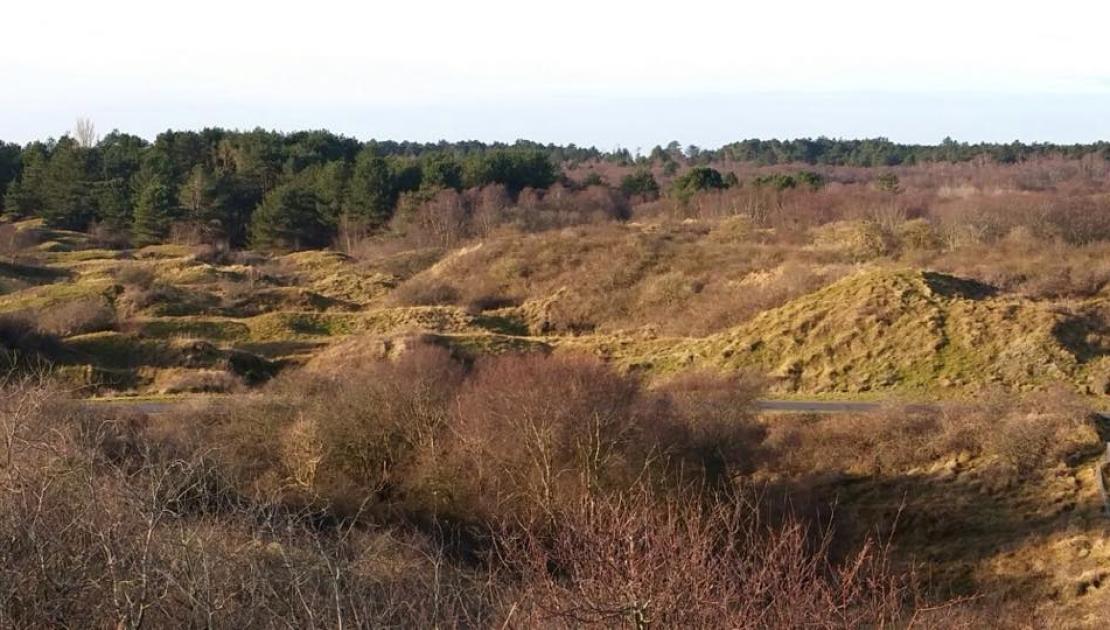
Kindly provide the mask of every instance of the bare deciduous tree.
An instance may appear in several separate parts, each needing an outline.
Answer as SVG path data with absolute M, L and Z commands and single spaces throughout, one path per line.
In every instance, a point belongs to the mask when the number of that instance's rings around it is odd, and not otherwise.
M 88 148 L 92 148 L 98 143 L 99 139 L 97 135 L 95 125 L 91 119 L 84 117 L 80 117 L 76 120 L 73 132 L 75 139 L 81 147 Z

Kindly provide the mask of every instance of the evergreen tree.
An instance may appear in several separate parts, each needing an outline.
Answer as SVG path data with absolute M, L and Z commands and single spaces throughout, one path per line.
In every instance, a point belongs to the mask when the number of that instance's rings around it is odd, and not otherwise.
M 465 165 L 465 184 L 471 187 L 480 187 L 492 184 L 502 184 L 514 195 L 525 188 L 546 189 L 557 180 L 556 170 L 547 154 L 539 150 L 502 149 L 489 151 L 472 156 Z
M 22 167 L 20 177 L 9 185 L 5 195 L 4 204 L 4 215 L 12 217 L 21 218 L 41 216 L 44 204 L 42 190 L 48 158 L 44 146 L 39 143 L 34 143 L 23 150 L 20 157 Z
M 696 166 L 674 180 L 671 191 L 674 197 L 681 203 L 686 204 L 694 194 L 698 192 L 712 190 L 719 190 L 726 187 L 725 180 L 718 170 L 706 166 Z
M 97 147 L 100 156 L 101 172 L 101 177 L 107 180 L 120 179 L 128 182 L 140 169 L 143 160 L 143 156 L 149 145 L 145 140 L 136 136 L 113 131 L 100 141 Z
M 115 231 L 130 232 L 133 213 L 133 207 L 130 188 L 127 182 L 119 177 L 99 183 L 96 188 L 97 220 L 101 225 L 108 227 Z
M 5 198 L 8 187 L 15 181 L 21 169 L 21 151 L 19 145 L 0 142 L 0 214 L 5 213 Z
M 381 228 L 391 218 L 396 198 L 392 169 L 387 161 L 376 153 L 372 147 L 368 147 L 359 154 L 356 160 L 347 191 L 346 209 L 348 222 L 353 225 L 360 225 L 369 230 Z
M 463 165 L 451 155 L 443 153 L 438 153 L 430 156 L 424 160 L 422 167 L 422 187 L 437 189 L 450 189 L 461 190 L 463 186 Z
M 175 199 L 171 188 L 160 178 L 156 177 L 147 182 L 139 192 L 137 202 L 134 210 L 133 229 L 133 235 L 135 243 L 140 246 L 162 242 L 168 234 L 170 226 L 174 218 Z
M 90 172 L 90 150 L 82 147 L 74 140 L 64 136 L 55 147 L 49 158 L 42 183 L 41 192 L 43 205 L 40 214 L 47 226 L 76 230 L 84 230 L 96 216 L 96 205 L 91 182 L 95 175 Z
M 645 169 L 637 171 L 622 178 L 620 186 L 622 192 L 627 196 L 640 196 L 646 199 L 653 199 L 658 197 L 660 189 L 657 182 L 649 170 Z
M 311 187 L 316 194 L 325 212 L 332 223 L 338 223 L 344 212 L 347 195 L 347 189 L 350 178 L 350 167 L 348 163 L 341 161 L 334 161 L 308 169 L 302 176 L 311 182 Z
M 267 193 L 259 207 L 253 213 L 251 224 L 251 244 L 256 247 L 274 249 L 297 249 L 326 246 L 334 236 L 334 224 L 327 215 L 326 208 L 314 191 L 300 182 L 291 182 L 279 186 Z
M 236 214 L 230 206 L 226 178 L 219 176 L 206 166 L 199 164 L 193 168 L 180 187 L 178 194 L 178 203 L 182 213 L 182 219 L 199 228 L 206 240 L 230 240 L 238 222 Z
M 702 191 L 714 189 L 720 189 L 725 187 L 724 179 L 719 171 L 713 168 L 704 166 L 698 166 L 693 168 L 680 177 L 675 180 L 674 185 L 677 192 L 689 192 Z

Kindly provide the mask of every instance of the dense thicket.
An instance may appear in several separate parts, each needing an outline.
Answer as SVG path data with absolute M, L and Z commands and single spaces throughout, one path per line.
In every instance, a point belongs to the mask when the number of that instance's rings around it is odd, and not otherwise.
M 939 623 L 923 606 L 925 591 L 885 548 L 863 541 L 850 553 L 834 553 L 831 536 L 803 517 L 785 514 L 732 476 L 749 468 L 761 435 L 746 412 L 755 389 L 734 381 L 676 383 L 658 394 L 590 359 L 531 356 L 490 359 L 469 370 L 436 348 L 419 347 L 394 362 L 346 364 L 335 377 L 307 374 L 275 382 L 268 396 L 147 418 L 118 408 L 80 408 L 32 378 L 0 384 L 0 626 L 18 628 L 92 627 L 139 628 L 619 627 L 850 628 Z

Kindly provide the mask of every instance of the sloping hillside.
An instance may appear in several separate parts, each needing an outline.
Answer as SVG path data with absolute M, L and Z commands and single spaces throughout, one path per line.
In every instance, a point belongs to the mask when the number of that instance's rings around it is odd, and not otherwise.
M 879 270 L 856 274 L 816 292 L 760 314 L 748 322 L 723 333 L 696 340 L 620 338 L 616 336 L 568 341 L 563 347 L 592 350 L 627 367 L 648 372 L 671 372 L 692 366 L 725 370 L 754 369 L 771 375 L 776 391 L 811 394 L 858 393 L 881 391 L 912 392 L 950 388 L 973 389 L 994 383 L 1024 391 L 1058 381 L 1071 382 L 1091 393 L 1104 393 L 1105 370 L 1101 332 L 1091 326 L 1082 312 L 1017 297 L 994 295 L 990 287 L 932 272 Z
M 783 389 L 813 392 L 861 392 L 887 388 L 910 389 L 996 383 L 1024 390 L 1051 380 L 1073 380 L 1080 377 L 1080 361 L 1058 338 L 1057 331 L 1068 324 L 1074 317 L 1051 306 L 1020 299 L 992 297 L 989 287 L 930 272 L 882 272 L 861 274 L 757 316 L 753 321 L 723 334 L 691 345 L 691 351 L 711 365 L 727 368 L 756 365 L 775 376 Z

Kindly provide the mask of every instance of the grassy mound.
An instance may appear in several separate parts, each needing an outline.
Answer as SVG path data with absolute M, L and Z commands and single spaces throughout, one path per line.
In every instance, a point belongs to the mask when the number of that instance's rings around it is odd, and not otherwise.
M 286 255 L 276 260 L 278 264 L 290 270 L 303 281 L 302 286 L 328 299 L 357 306 L 365 305 L 386 294 L 395 286 L 396 280 L 393 276 L 370 269 L 358 269 L 351 258 L 336 252 L 314 251 L 307 251 Z
M 750 322 L 725 333 L 680 346 L 669 367 L 693 362 L 726 369 L 757 367 L 775 376 L 779 390 L 816 393 L 858 393 L 881 389 L 918 390 L 997 383 L 1025 391 L 1058 380 L 1076 381 L 1083 378 L 1081 361 L 1059 338 L 1058 331 L 1067 327 L 1074 316 L 1048 305 L 1010 297 L 994 297 L 988 287 L 940 274 L 912 271 L 882 271 L 857 274 L 826 288 L 759 315 Z

